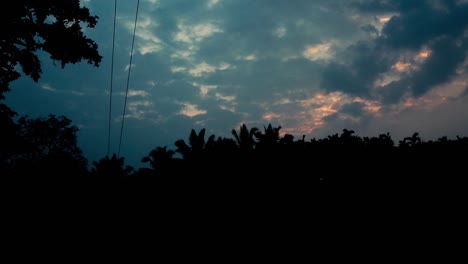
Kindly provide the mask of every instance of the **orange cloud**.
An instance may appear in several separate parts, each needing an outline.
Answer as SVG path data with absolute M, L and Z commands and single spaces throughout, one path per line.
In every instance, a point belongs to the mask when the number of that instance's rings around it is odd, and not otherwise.
M 398 61 L 398 62 L 393 65 L 392 68 L 393 69 L 399 72 L 403 72 L 408 70 L 412 65 L 411 63 L 407 62 Z
M 202 110 L 198 109 L 196 105 L 188 103 L 183 103 L 181 104 L 185 107 L 178 113 L 189 117 L 194 117 L 194 116 L 206 114 L 207 112 L 206 110 Z
M 303 53 L 303 56 L 307 59 L 312 60 L 310 61 L 321 60 L 327 60 L 333 57 L 333 55 L 331 49 L 333 43 L 332 41 L 328 41 L 320 44 L 312 45 L 307 46 Z

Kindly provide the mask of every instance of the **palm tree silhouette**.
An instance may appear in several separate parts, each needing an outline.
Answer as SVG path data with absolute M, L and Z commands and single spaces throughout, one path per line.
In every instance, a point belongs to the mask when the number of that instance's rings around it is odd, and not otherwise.
M 278 143 L 280 138 L 279 131 L 281 128 L 281 126 L 276 127 L 272 127 L 269 123 L 268 127 L 264 127 L 264 132 L 258 131 L 255 132 L 255 136 L 257 140 L 258 141 L 257 146 L 263 148 L 267 148 L 269 149 L 273 147 Z
M 173 161 L 173 156 L 176 152 L 172 150 L 167 150 L 167 146 L 163 146 L 165 147 L 158 147 L 154 149 L 150 152 L 148 156 L 143 157 L 141 161 L 144 163 L 149 163 L 149 164 L 154 171 L 154 172 L 161 173 L 167 173 L 166 169 L 169 169 L 171 165 L 171 161 Z
M 178 140 L 174 143 L 177 148 L 176 152 L 180 153 L 184 159 L 192 159 L 198 157 L 203 153 L 207 146 L 213 145 L 213 143 L 215 138 L 214 134 L 210 136 L 206 142 L 205 139 L 205 128 L 202 128 L 198 134 L 192 128 L 189 138 L 189 145 L 182 139 Z
M 401 141 L 399 141 L 400 148 L 401 147 L 414 147 L 421 144 L 422 142 L 421 138 L 420 137 L 418 132 L 416 132 L 410 137 L 406 137 Z
M 115 152 L 110 159 L 107 155 L 98 161 L 93 161 L 93 167 L 91 171 L 92 175 L 101 177 L 117 179 L 129 176 L 133 173 L 133 167 L 129 166 L 124 166 L 124 157 L 118 158 Z
M 416 133 L 413 134 L 411 138 L 407 138 L 403 139 L 406 141 L 408 140 L 411 144 L 412 146 L 417 145 L 422 143 L 421 139 L 419 135 L 420 134 L 416 132 Z
M 157 169 L 161 164 L 163 164 L 174 157 L 172 156 L 176 153 L 172 150 L 167 150 L 167 146 L 163 146 L 165 147 L 158 147 L 150 152 L 149 155 L 142 158 L 142 162 L 145 163 L 149 163 L 149 164 L 153 169 Z
M 241 151 L 249 151 L 254 149 L 256 142 L 254 137 L 258 130 L 258 128 L 251 128 L 249 131 L 244 123 L 241 127 L 240 125 L 239 133 L 234 129 L 233 128 L 231 132 L 235 139 L 238 146 Z

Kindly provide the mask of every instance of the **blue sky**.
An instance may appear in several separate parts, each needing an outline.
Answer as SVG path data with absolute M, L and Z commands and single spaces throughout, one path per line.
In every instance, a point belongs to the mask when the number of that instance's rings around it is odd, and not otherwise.
M 374 136 L 389 132 L 396 141 L 417 131 L 424 140 L 468 135 L 468 1 L 464 0 L 251 0 L 141 0 L 136 35 L 121 153 L 126 159 L 126 163 L 137 168 L 145 165 L 139 160 L 157 146 L 167 146 L 172 150 L 177 139 L 187 139 L 191 129 L 206 128 L 207 134 L 231 138 L 231 130 L 244 123 L 249 127 L 282 126 L 280 132 L 292 134 L 298 139 L 305 135 L 307 140 L 341 132 L 343 128 L 352 129 L 360 136 Z M 97 41 L 103 60 L 101 66 L 96 68 L 84 62 L 61 69 L 60 64 L 55 65 L 46 54 L 41 54 L 43 74 L 38 83 L 24 77 L 11 84 L 6 103 L 21 115 L 41 117 L 51 114 L 68 116 L 79 129 L 79 143 L 89 161 L 97 160 L 107 155 L 107 139 L 114 0 L 87 0 L 81 2 L 100 18 L 96 29 L 86 29 L 86 35 Z M 111 141 L 111 153 L 116 152 L 118 147 L 137 0 L 118 1 L 115 51 Z

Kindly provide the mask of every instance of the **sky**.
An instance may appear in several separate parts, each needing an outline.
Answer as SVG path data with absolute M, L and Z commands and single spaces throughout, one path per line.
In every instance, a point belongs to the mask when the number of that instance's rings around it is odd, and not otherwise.
M 375 136 L 389 132 L 395 142 L 418 131 L 423 140 L 435 140 L 443 136 L 451 138 L 468 135 L 468 0 L 186 0 L 140 0 L 132 64 L 129 68 L 137 0 L 118 0 L 116 21 L 113 90 L 110 98 L 114 0 L 81 0 L 82 4 L 88 7 L 93 15 L 100 16 L 96 29 L 85 29 L 85 34 L 97 42 L 103 61 L 98 68 L 84 62 L 67 66 L 63 69 L 48 58 L 47 54 L 40 54 L 43 72 L 38 84 L 24 76 L 11 84 L 6 103 L 19 114 L 45 118 L 49 114 L 68 116 L 79 129 L 79 144 L 89 162 L 102 158 L 107 154 L 108 138 L 109 102 L 112 97 L 110 154 L 118 151 L 127 80 L 129 81 L 120 155 L 125 157 L 126 164 L 136 168 L 148 167 L 140 160 L 159 145 L 175 150 L 174 142 L 179 139 L 187 140 L 191 130 L 206 129 L 206 138 L 210 135 L 232 138 L 231 130 L 245 123 L 248 127 L 281 126 L 280 132 L 294 135 L 296 140 L 305 135 L 307 140 L 341 133 L 344 128 L 354 130 L 358 136 Z

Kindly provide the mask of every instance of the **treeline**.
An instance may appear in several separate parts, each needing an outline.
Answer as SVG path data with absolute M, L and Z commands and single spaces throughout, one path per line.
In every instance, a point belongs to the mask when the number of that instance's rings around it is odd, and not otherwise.
M 307 140 L 280 133 L 281 127 L 248 128 L 245 124 L 232 130 L 232 137 L 217 137 L 213 135 L 205 135 L 205 129 L 191 131 L 187 139 L 177 140 L 173 146 L 157 146 L 141 159 L 149 168 L 135 169 L 126 165 L 124 157 L 110 156 L 89 163 L 77 143 L 77 129 L 67 117 L 51 115 L 45 118 L 20 117 L 4 104 L 0 103 L 0 175 L 1 186 L 8 190 L 13 185 L 42 194 L 53 189 L 67 191 L 75 189 L 81 194 L 94 187 L 99 191 L 112 189 L 128 191 L 131 186 L 137 186 L 136 191 L 148 187 L 149 192 L 173 190 L 190 190 L 200 193 L 204 190 L 217 190 L 221 193 L 229 189 L 238 194 L 249 188 L 258 193 L 263 193 L 267 190 L 277 196 L 284 194 L 292 195 L 296 193 L 308 195 L 310 190 L 342 191 L 347 190 L 383 189 L 394 190 L 398 187 L 419 188 L 431 182 L 430 190 L 441 190 L 432 186 L 461 182 L 465 177 L 468 143 L 467 137 L 458 137 L 451 139 L 444 137 L 435 140 L 423 141 L 417 132 L 395 143 L 389 133 L 368 137 L 361 137 L 347 129 L 324 138 Z M 10 89 L 10 83 L 24 75 L 38 83 L 42 72 L 40 59 L 35 52 L 47 52 L 54 61 L 63 66 L 85 61 L 96 66 L 100 65 L 102 58 L 98 51 L 98 45 L 83 33 L 83 28 L 95 28 L 98 18 L 88 9 L 76 1 L 27 1 L 13 2 L 1 17 L 6 32 L 2 32 L 0 70 L 0 102 Z M 55 17 L 50 24 L 49 17 Z M 182 158 L 175 157 L 178 152 Z
M 320 188 L 357 185 L 361 186 L 422 183 L 432 181 L 452 181 L 464 176 L 468 149 L 468 138 L 458 136 L 454 139 L 443 137 L 436 140 L 423 141 L 417 132 L 395 143 L 389 133 L 371 137 L 360 137 L 353 131 L 347 129 L 324 138 L 305 140 L 305 136 L 297 140 L 293 135 L 280 133 L 281 126 L 275 127 L 270 124 L 262 128 L 249 128 L 244 124 L 238 130 L 232 129 L 232 138 L 207 136 L 205 128 L 197 132 L 192 129 L 187 139 L 176 140 L 173 150 L 165 146 L 159 146 L 150 151 L 142 160 L 149 168 L 136 169 L 126 165 L 124 157 L 112 156 L 93 161 L 90 167 L 77 143 L 77 129 L 67 117 L 50 115 L 46 118 L 33 119 L 26 116 L 15 120 L 15 113 L 4 106 L 0 114 L 1 131 L 0 171 L 3 179 L 22 179 L 39 183 L 58 184 L 63 183 L 70 184 L 78 182 L 87 184 L 102 183 L 140 183 L 149 184 L 164 181 L 179 181 L 183 184 L 211 185 L 215 183 L 231 185 L 270 184 L 277 186 L 287 182 L 290 187 L 293 183 L 302 184 L 306 182 L 319 183 Z M 181 158 L 175 157 L 178 152 Z

